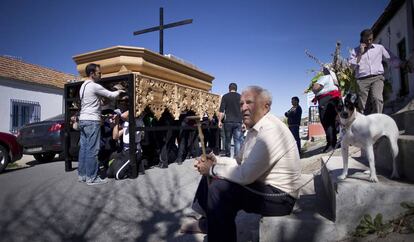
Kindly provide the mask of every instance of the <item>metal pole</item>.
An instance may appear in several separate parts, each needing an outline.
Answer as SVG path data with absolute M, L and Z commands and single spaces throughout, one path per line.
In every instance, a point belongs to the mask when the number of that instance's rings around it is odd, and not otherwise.
M 216 132 L 215 139 L 216 139 L 215 146 L 215 155 L 219 155 L 220 153 L 220 146 L 221 142 L 220 137 L 220 127 L 219 129 L 218 124 L 215 125 Z
M 65 124 L 64 131 L 64 147 L 65 167 L 65 171 L 67 172 L 72 171 L 72 162 L 69 156 L 70 130 L 70 115 L 69 104 L 67 99 L 69 98 L 69 88 L 67 84 L 64 87 L 64 106 L 65 110 L 64 121 L 66 125 Z
M 128 117 L 129 127 L 129 140 L 130 148 L 129 152 L 130 158 L 131 164 L 130 162 L 131 170 L 131 178 L 137 178 L 138 176 L 138 170 L 139 164 L 138 166 L 136 157 L 137 149 L 135 137 L 136 133 L 135 110 L 135 83 L 133 82 L 134 78 L 130 76 L 128 78 L 128 89 L 127 91 L 129 99 L 129 109 L 128 107 L 129 113 Z
M 163 54 L 163 28 L 164 30 L 163 21 L 163 8 L 160 8 L 160 37 L 159 35 L 160 41 L 159 39 L 160 43 L 159 42 L 160 46 L 159 47 L 160 51 L 159 51 L 162 56 Z

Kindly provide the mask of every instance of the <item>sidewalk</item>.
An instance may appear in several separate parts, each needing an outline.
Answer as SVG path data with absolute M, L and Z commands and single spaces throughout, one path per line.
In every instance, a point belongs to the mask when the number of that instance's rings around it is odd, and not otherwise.
M 205 241 L 205 235 L 180 234 L 179 229 L 181 224 L 189 220 L 194 213 L 190 208 L 200 176 L 193 168 L 193 160 L 187 160 L 180 166 L 172 163 L 168 169 L 151 168 L 138 178 L 118 181 L 112 180 L 107 184 L 96 186 L 90 186 L 77 182 L 77 171 L 64 172 L 64 161 L 56 161 L 48 163 L 37 163 L 32 156 L 25 156 L 17 163 L 20 168 L 6 171 L 0 175 L 0 241 L 136 241 Z M 259 241 L 259 222 L 260 216 L 241 212 L 236 219 L 238 230 L 239 241 Z M 324 148 L 324 141 L 308 144 L 308 151 L 311 156 L 301 159 L 304 173 L 310 174 L 320 168 L 320 157 L 327 154 L 319 154 L 318 149 Z M 341 151 L 337 150 L 334 155 L 339 155 Z

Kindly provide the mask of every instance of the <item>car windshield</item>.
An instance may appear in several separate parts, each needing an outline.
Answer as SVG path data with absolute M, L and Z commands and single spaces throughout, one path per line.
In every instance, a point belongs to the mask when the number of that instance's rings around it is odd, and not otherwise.
M 64 119 L 64 114 L 59 114 L 59 115 L 46 119 L 45 120 L 45 121 L 49 121 L 62 120 Z

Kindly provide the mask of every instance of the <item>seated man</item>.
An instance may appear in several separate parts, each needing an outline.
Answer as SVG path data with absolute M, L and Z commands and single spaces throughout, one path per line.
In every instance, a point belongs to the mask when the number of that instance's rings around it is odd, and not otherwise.
M 278 118 L 269 112 L 272 101 L 270 93 L 261 87 L 253 86 L 247 88 L 241 95 L 240 105 L 244 123 L 248 130 L 247 136 L 239 153 L 235 159 L 227 157 L 217 157 L 212 154 L 207 155 L 206 159 L 197 159 L 194 166 L 203 176 L 199 184 L 194 201 L 193 208 L 198 212 L 205 213 L 205 217 L 194 223 L 185 225 L 181 228 L 182 232 L 195 232 L 195 228 L 202 232 L 203 220 L 207 227 L 208 241 L 237 241 L 235 218 L 239 210 L 243 210 L 249 213 L 256 213 L 265 216 L 280 216 L 290 214 L 299 193 L 298 189 L 300 185 L 301 165 L 296 143 L 287 126 Z M 269 194 L 281 194 L 275 196 Z
M 107 176 L 110 178 L 123 179 L 128 177 L 132 177 L 132 168 L 130 162 L 130 152 L 129 121 L 129 110 L 122 113 L 119 109 L 114 111 L 118 114 L 115 117 L 115 125 L 113 129 L 112 136 L 114 140 L 120 142 L 121 146 L 121 150 L 113 154 L 109 162 L 109 166 L 107 172 Z M 142 159 L 141 140 L 143 131 L 137 130 L 135 134 L 136 153 L 136 162 L 138 166 L 138 170 L 139 174 L 145 174 L 144 165 L 143 167 Z M 143 120 L 144 113 L 136 118 L 135 121 L 136 128 L 143 127 Z
M 110 159 L 112 153 L 117 152 L 119 148 L 117 142 L 113 138 L 113 129 L 115 125 L 115 119 L 116 115 L 112 109 L 102 110 L 101 115 L 102 120 L 101 124 L 101 128 L 100 147 L 98 154 L 98 160 L 100 163 L 100 168 L 102 165 L 104 169 L 99 171 L 100 176 L 102 177 L 102 173 L 105 173 L 105 171 L 108 167 L 108 163 Z

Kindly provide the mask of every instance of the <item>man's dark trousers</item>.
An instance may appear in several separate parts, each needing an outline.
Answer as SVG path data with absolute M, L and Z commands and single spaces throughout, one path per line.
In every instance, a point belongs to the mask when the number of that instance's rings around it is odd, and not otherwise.
M 293 208 L 295 202 L 294 198 L 290 196 L 268 197 L 257 195 L 238 184 L 222 179 L 212 179 L 212 183 L 208 184 L 207 179 L 204 175 L 199 184 L 194 201 L 199 203 L 207 215 L 208 227 L 208 241 L 215 242 L 237 242 L 237 233 L 235 219 L 238 211 L 243 210 L 249 213 L 256 213 L 265 216 L 281 216 L 290 214 Z M 283 193 L 282 191 L 273 187 L 256 182 L 247 186 L 263 193 L 272 194 Z
M 301 142 L 299 132 L 299 124 L 297 125 L 289 125 L 289 128 L 296 141 L 299 153 L 301 152 Z

